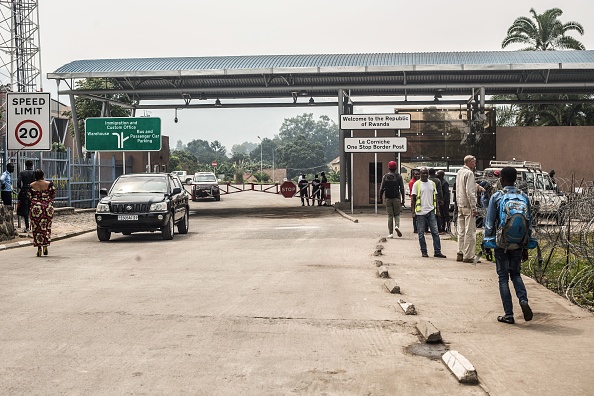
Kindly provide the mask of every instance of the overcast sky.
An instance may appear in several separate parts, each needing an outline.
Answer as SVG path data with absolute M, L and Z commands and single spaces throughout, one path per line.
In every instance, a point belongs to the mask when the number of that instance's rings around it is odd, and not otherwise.
M 594 49 L 594 2 L 590 0 L 503 0 L 488 2 L 453 0 L 446 1 L 428 0 L 419 1 L 385 0 L 354 1 L 350 0 L 251 0 L 208 1 L 192 0 L 104 0 L 97 2 L 74 0 L 39 1 L 42 65 L 44 75 L 74 60 L 111 58 L 213 56 L 295 54 L 485 51 L 499 51 L 507 29 L 518 16 L 528 16 L 532 6 L 539 14 L 550 8 L 557 7 L 563 9 L 562 22 L 576 21 L 584 25 L 585 35 L 571 34 L 589 49 Z M 257 136 L 271 138 L 276 134 L 284 119 L 311 112 L 316 118 L 325 113 L 337 122 L 338 110 L 332 107 L 316 108 L 307 107 L 284 109 L 236 109 L 184 110 L 178 112 L 179 123 L 174 123 L 174 110 L 152 111 L 149 115 L 162 118 L 162 133 L 169 136 L 173 148 L 179 139 L 186 143 L 194 139 L 219 140 L 230 151 L 233 144 L 249 141 L 258 142 Z M 43 80 L 43 89 L 57 99 L 55 81 Z M 359 108 L 355 107 L 355 113 L 390 112 L 391 108 Z M 61 96 L 60 101 L 68 104 L 68 98 Z

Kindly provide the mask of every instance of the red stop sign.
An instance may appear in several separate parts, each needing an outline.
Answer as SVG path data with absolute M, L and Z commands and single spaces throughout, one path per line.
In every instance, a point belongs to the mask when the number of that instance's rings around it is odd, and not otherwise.
M 286 181 L 282 183 L 280 191 L 282 195 L 286 198 L 290 198 L 294 196 L 297 190 L 297 188 L 293 182 L 291 181 Z

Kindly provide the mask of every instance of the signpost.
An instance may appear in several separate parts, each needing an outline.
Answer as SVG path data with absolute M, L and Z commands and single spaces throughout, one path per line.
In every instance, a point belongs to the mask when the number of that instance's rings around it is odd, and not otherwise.
M 281 189 L 280 191 L 282 195 L 286 198 L 290 198 L 294 196 L 295 195 L 297 191 L 297 187 L 295 185 L 292 181 L 286 181 L 281 184 Z
M 47 151 L 51 150 L 50 104 L 51 100 L 50 93 L 25 93 L 21 92 L 17 93 L 9 92 L 7 95 L 7 150 L 24 150 Z
M 340 124 L 341 129 L 359 130 L 364 129 L 370 130 L 383 129 L 410 129 L 411 115 L 403 113 L 397 113 L 395 114 L 371 114 L 349 115 L 341 115 Z
M 137 118 L 127 117 L 119 117 L 117 118 L 87 118 L 85 122 L 85 145 L 87 151 L 161 151 L 161 122 L 160 118 L 148 117 L 141 117 Z
M 345 138 L 345 152 L 407 152 L 407 139 L 404 137 L 376 137 L 370 138 L 364 137 L 362 138 Z
M 377 152 L 394 152 L 398 153 L 398 171 L 400 172 L 401 165 L 400 152 L 407 152 L 407 139 L 400 137 L 400 129 L 410 129 L 411 121 L 411 115 L 404 113 L 397 113 L 393 114 L 345 114 L 341 115 L 340 124 L 340 129 L 355 130 L 375 130 L 375 136 L 372 138 L 344 138 L 345 152 L 375 152 L 375 213 L 377 213 Z M 388 129 L 397 130 L 398 137 L 377 137 L 377 129 Z M 354 210 L 353 189 L 353 182 L 350 183 L 351 193 L 351 214 Z M 351 180 L 353 180 L 353 157 L 351 153 Z

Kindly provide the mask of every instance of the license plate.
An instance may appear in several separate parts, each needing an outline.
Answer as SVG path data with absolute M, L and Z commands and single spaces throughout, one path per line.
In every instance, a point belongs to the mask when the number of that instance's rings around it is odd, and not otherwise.
M 131 221 L 138 220 L 138 215 L 118 215 L 118 221 Z

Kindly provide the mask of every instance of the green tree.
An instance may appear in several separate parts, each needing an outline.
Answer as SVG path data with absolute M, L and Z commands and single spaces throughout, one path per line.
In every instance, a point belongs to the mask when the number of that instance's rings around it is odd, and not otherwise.
M 176 150 L 171 153 L 170 158 L 170 169 L 175 170 L 184 170 L 188 172 L 188 174 L 192 174 L 198 171 L 198 162 L 195 156 L 186 150 Z
M 287 170 L 287 177 L 291 178 L 301 173 L 310 173 L 312 169 L 316 172 L 326 169 L 323 147 L 321 143 L 314 142 L 302 135 L 298 135 L 293 142 L 288 143 L 279 148 L 279 154 L 280 162 L 286 164 Z
M 557 100 L 564 100 L 569 103 L 551 104 L 512 104 L 505 106 L 497 106 L 497 126 L 548 126 L 591 125 L 594 121 L 594 105 L 590 104 L 578 103 L 579 101 L 591 99 L 593 95 L 554 95 L 520 94 L 516 95 L 503 95 L 493 96 L 494 99 L 514 101 L 519 99 L 536 101 Z M 560 49 L 585 50 L 584 44 L 572 37 L 567 35 L 568 32 L 575 31 L 581 35 L 585 34 L 581 24 L 574 21 L 563 23 L 558 18 L 564 13 L 558 7 L 547 10 L 542 14 L 538 14 L 532 7 L 530 11 L 531 17 L 518 17 L 509 29 L 502 43 L 502 48 L 515 44 L 521 44 L 528 45 L 522 50 L 531 51 L 547 51 Z
M 320 144 L 324 155 L 322 163 L 326 163 L 338 156 L 339 148 L 338 146 L 339 132 L 337 124 L 327 116 L 320 116 L 319 121 L 313 120 L 313 114 L 306 113 L 300 116 L 285 119 L 279 130 L 278 138 L 279 142 L 279 146 L 281 146 L 295 142 L 297 138 L 303 137 L 310 142 Z
M 78 125 L 81 136 L 81 141 L 77 148 L 80 156 L 85 140 L 85 120 L 90 117 L 101 117 L 104 103 L 108 103 L 81 96 L 77 96 L 75 100 L 75 105 L 77 113 Z M 80 90 L 107 89 L 111 89 L 116 87 L 116 83 L 113 79 L 93 78 L 89 78 L 81 81 L 77 81 L 75 85 Z M 116 105 L 109 105 L 109 111 L 108 116 L 115 117 L 129 117 L 131 114 L 130 110 Z M 122 94 L 103 95 L 106 99 L 118 101 L 124 103 L 131 103 L 130 97 Z M 63 113 L 67 117 L 72 117 L 72 112 L 68 111 Z M 70 128 L 71 135 L 76 139 L 74 132 L 74 128 Z
M 542 14 L 537 14 L 534 8 L 530 8 L 531 17 L 520 17 L 515 20 L 508 30 L 507 34 L 502 43 L 502 49 L 512 44 L 523 44 L 528 46 L 521 50 L 534 51 L 543 51 L 561 49 L 585 50 L 585 46 L 581 42 L 565 34 L 571 31 L 575 31 L 582 35 L 584 34 L 584 29 L 580 23 L 572 21 L 563 24 L 558 18 L 564 13 L 560 8 L 554 8 L 547 10 Z

